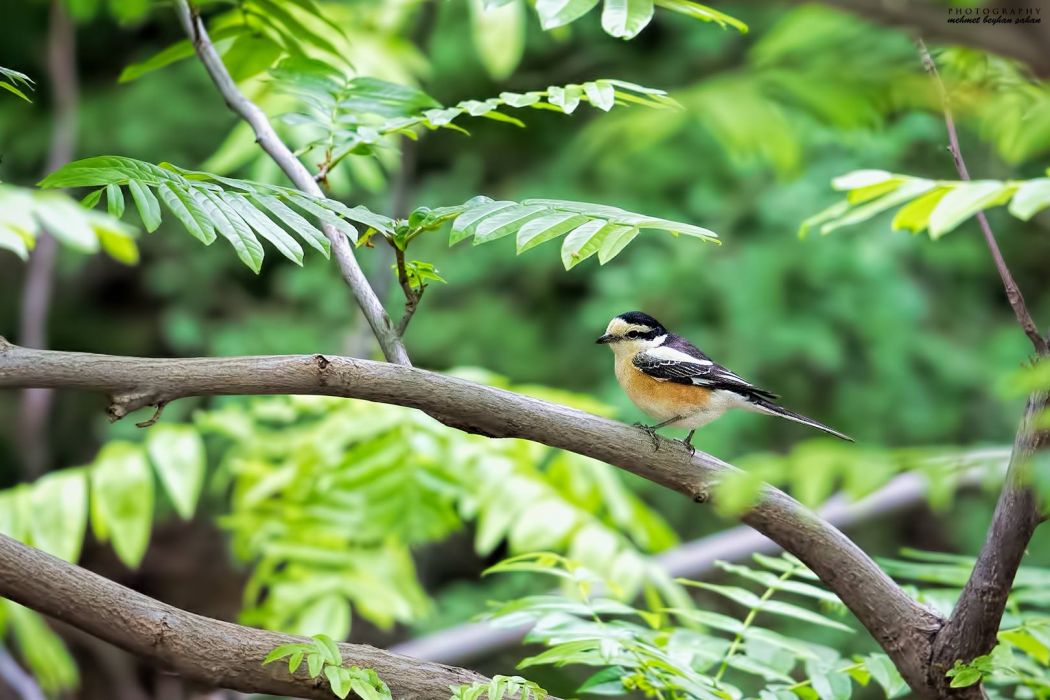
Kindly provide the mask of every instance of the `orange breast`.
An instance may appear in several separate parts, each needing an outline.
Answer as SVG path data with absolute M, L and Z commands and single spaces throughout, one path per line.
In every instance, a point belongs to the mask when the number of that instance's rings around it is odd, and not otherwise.
M 709 389 L 696 386 L 656 380 L 635 367 L 629 359 L 618 359 L 616 363 L 616 373 L 618 381 L 632 402 L 649 415 L 659 420 L 666 420 L 676 416 L 688 416 L 703 410 L 710 400 L 711 393 Z

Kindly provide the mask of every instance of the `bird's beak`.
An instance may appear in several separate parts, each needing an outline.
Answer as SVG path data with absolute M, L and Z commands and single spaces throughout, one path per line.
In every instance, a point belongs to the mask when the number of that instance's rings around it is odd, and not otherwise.
M 613 342 L 617 338 L 613 335 L 609 334 L 605 334 L 598 338 L 596 341 L 597 344 L 607 344 Z

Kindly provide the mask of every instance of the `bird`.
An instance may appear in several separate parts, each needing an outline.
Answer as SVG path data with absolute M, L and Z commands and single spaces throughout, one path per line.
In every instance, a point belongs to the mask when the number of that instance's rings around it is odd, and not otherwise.
M 812 427 L 852 443 L 852 438 L 824 424 L 778 405 L 777 395 L 754 385 L 728 369 L 718 364 L 683 337 L 671 333 L 655 318 L 641 311 L 630 311 L 614 317 L 596 343 L 609 345 L 614 354 L 614 370 L 619 384 L 633 403 L 646 414 L 658 422 L 654 425 L 635 424 L 649 434 L 656 450 L 659 444 L 655 431 L 664 427 L 688 428 L 689 432 L 683 443 L 693 453 L 692 438 L 697 429 L 717 419 L 728 410 L 736 408 L 776 416 Z

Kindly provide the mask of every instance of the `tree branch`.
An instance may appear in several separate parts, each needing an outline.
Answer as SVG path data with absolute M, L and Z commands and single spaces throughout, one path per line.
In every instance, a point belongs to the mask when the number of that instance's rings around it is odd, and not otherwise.
M 930 673 L 930 683 L 947 684 L 946 674 L 956 660 L 970 661 L 978 656 L 989 653 L 996 644 L 998 631 L 1015 575 L 1034 531 L 1043 519 L 1037 494 L 1031 483 L 1032 456 L 1038 451 L 1050 445 L 1050 433 L 1036 428 L 1036 422 L 1048 405 L 1047 393 L 1036 393 L 1029 398 L 1016 439 L 1010 465 L 987 536 L 970 577 L 948 621 L 935 638 Z
M 396 243 L 390 242 L 394 252 L 398 281 L 405 297 L 405 308 L 402 316 L 397 325 L 398 334 L 403 336 L 416 310 L 426 288 L 423 284 L 417 289 L 412 285 L 408 277 L 405 256 L 405 251 L 398 247 Z
M 324 196 L 322 190 L 307 169 L 281 140 L 260 108 L 252 102 L 239 90 L 214 47 L 198 14 L 187 0 L 176 0 L 176 8 L 181 22 L 208 74 L 231 110 L 249 124 L 255 133 L 256 141 L 300 190 L 314 196 Z M 404 366 L 411 363 L 406 350 L 389 317 L 364 274 L 346 237 L 333 226 L 326 224 L 321 227 L 330 242 L 332 251 L 341 273 L 373 331 L 387 360 Z
M 1007 298 L 1022 329 L 1029 338 L 1038 354 L 1047 355 L 1049 350 L 1047 340 L 1040 332 L 1030 314 L 1021 291 L 1015 281 L 1003 256 L 984 212 L 980 210 L 976 216 L 982 232 L 1003 283 Z M 949 148 L 960 178 L 967 181 L 971 179 L 961 151 L 957 131 L 951 109 L 950 98 L 933 60 L 921 37 L 916 42 L 924 68 L 931 76 L 938 89 L 949 139 Z
M 213 686 L 248 692 L 329 700 L 334 697 L 325 679 L 311 679 L 302 668 L 293 677 L 281 662 L 262 666 L 263 658 L 280 644 L 307 641 L 303 638 L 261 630 L 200 616 L 163 603 L 0 534 L 0 595 L 57 619 L 187 678 Z M 449 685 L 488 682 L 488 678 L 468 670 L 411 659 L 368 646 L 340 643 L 339 647 L 345 664 L 375 669 L 397 698 L 415 698 L 419 700 L 449 700 Z
M 661 440 L 655 453 L 647 436 L 624 424 L 556 404 L 416 368 L 349 358 L 321 356 L 268 356 L 229 358 L 147 359 L 27 349 L 0 341 L 0 388 L 49 387 L 103 391 L 111 396 L 110 416 L 117 419 L 136 409 L 189 396 L 283 394 L 315 394 L 356 398 L 420 409 L 450 427 L 488 436 L 527 439 L 605 461 L 704 503 L 715 481 L 736 468 L 702 451 L 692 455 L 677 441 Z M 843 601 L 889 655 L 918 695 L 928 697 L 926 672 L 931 640 L 943 620 L 908 597 L 861 549 L 831 525 L 781 491 L 767 485 L 759 503 L 741 517 L 743 521 L 804 561 Z

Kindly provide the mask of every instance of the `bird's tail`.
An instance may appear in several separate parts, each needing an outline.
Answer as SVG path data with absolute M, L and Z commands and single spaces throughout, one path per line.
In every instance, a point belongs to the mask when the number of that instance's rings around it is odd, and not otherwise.
M 817 421 L 795 412 L 791 411 L 772 402 L 764 399 L 759 399 L 751 401 L 757 411 L 771 415 L 777 416 L 805 425 L 812 427 L 844 440 L 854 442 L 852 438 L 832 428 Z

